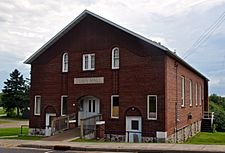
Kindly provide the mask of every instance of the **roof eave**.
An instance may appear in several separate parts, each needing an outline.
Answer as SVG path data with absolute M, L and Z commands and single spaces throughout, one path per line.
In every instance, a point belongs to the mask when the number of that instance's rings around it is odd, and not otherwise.
M 174 58 L 182 64 L 189 68 L 189 69 L 193 71 L 203 78 L 208 81 L 211 81 L 201 73 L 191 66 L 191 65 L 184 61 L 184 60 L 174 53 L 172 51 L 168 50 L 167 52 L 166 50 L 166 54 Z

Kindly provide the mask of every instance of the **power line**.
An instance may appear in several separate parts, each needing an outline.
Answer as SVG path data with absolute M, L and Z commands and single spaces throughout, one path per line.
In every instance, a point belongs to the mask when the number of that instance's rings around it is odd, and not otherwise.
M 190 49 L 194 48 L 195 46 L 201 42 L 204 37 L 206 37 L 206 36 L 215 26 L 216 25 L 223 19 L 224 15 L 225 12 L 224 11 L 216 21 L 215 23 L 214 23 L 208 28 L 204 31 L 198 39 L 196 42 L 195 40 L 195 42 L 190 48 L 186 49 L 184 54 L 190 52 Z
M 203 43 L 209 39 L 209 38 L 216 29 L 222 24 L 225 19 L 225 12 L 223 12 L 220 16 L 216 21 L 216 22 L 211 25 L 208 29 L 204 31 L 197 41 L 189 48 L 186 50 L 183 56 L 184 59 L 191 55 L 194 52 L 191 50 L 196 49 Z

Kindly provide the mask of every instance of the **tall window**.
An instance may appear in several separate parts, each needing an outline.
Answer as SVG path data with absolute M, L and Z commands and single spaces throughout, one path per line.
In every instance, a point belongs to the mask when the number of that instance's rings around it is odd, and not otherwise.
M 196 82 L 196 107 L 198 104 L 198 84 Z
M 68 100 L 68 96 L 61 96 L 61 114 L 62 116 L 67 114 L 67 110 Z
M 111 118 L 119 118 L 119 95 L 112 95 L 111 98 Z
M 200 93 L 199 100 L 199 104 L 202 105 L 202 87 L 200 83 L 200 88 L 199 91 L 200 89 L 199 93 L 200 91 L 199 95 Z
M 40 110 L 41 106 L 41 96 L 35 96 L 35 100 L 34 109 L 34 115 L 40 115 L 40 114 L 41 108 Z
M 95 54 L 84 54 L 83 57 L 83 68 L 84 72 L 86 70 L 94 70 L 95 68 Z
M 112 69 L 119 69 L 119 49 L 120 48 L 116 47 L 112 49 Z
M 68 53 L 64 53 L 62 57 L 62 72 L 68 72 Z
M 155 95 L 148 95 L 147 98 L 147 118 L 150 120 L 157 120 L 157 96 Z
M 193 100 L 193 87 L 192 80 L 190 80 L 190 106 L 192 106 Z
M 185 105 L 185 77 L 183 76 L 181 76 L 182 92 L 181 100 L 182 102 L 181 106 L 184 107 Z

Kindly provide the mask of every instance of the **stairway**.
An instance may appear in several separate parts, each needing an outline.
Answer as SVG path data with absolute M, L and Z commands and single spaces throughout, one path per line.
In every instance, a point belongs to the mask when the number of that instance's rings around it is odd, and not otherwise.
M 213 127 L 211 121 L 211 119 L 203 119 L 201 125 L 201 132 L 213 132 Z

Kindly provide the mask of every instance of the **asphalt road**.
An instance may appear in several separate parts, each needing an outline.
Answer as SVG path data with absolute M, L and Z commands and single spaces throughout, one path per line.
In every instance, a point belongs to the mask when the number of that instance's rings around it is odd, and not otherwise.
M 81 151 L 61 151 L 46 149 L 42 149 L 26 148 L 1 148 L 0 146 L 0 153 L 111 153 L 109 152 L 101 152 L 89 151 L 85 152 Z M 126 153 L 128 153 L 127 151 Z

